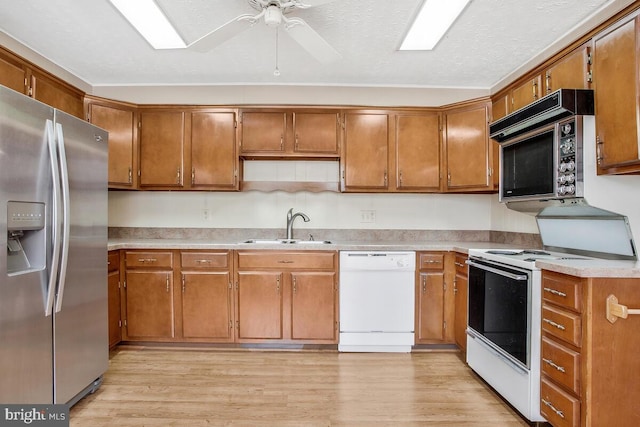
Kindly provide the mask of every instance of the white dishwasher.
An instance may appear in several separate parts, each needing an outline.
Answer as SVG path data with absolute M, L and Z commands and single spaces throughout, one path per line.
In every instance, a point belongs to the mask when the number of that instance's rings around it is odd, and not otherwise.
M 340 329 L 338 350 L 344 352 L 410 352 L 414 343 L 415 279 L 415 252 L 411 251 L 341 251 L 340 256 Z

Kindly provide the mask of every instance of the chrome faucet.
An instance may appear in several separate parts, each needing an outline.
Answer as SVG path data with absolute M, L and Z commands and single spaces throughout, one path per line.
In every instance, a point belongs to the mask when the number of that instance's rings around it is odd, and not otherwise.
M 287 213 L 287 234 L 286 239 L 289 240 L 293 240 L 293 224 L 295 219 L 299 216 L 303 218 L 304 222 L 309 222 L 310 218 L 305 214 L 301 212 L 295 213 L 294 215 L 292 207 Z

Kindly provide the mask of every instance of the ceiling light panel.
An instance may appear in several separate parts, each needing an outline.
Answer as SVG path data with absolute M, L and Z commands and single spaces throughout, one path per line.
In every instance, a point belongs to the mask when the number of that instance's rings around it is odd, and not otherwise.
M 420 11 L 416 17 L 400 47 L 400 50 L 432 50 L 452 25 L 468 4 L 470 0 L 425 0 Z
M 185 48 L 186 44 L 154 0 L 109 0 L 139 33 L 143 36 L 152 47 L 156 49 L 168 49 Z

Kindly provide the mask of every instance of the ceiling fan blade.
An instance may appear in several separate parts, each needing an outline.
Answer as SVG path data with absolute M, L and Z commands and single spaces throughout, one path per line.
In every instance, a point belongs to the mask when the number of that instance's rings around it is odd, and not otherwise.
M 337 51 L 323 38 L 304 21 L 299 18 L 291 18 L 286 21 L 284 28 L 297 43 L 306 50 L 320 62 L 326 64 L 337 61 L 342 58 L 341 54 Z
M 206 34 L 188 45 L 187 48 L 200 52 L 207 52 L 251 27 L 256 21 L 256 17 L 252 15 L 246 14 L 237 17 L 214 30 Z

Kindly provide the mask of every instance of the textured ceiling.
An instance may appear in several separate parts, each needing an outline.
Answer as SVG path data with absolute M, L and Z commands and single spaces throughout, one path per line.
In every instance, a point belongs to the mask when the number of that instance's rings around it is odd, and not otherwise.
M 279 78 L 273 75 L 275 64 L 275 30 L 260 23 L 205 54 L 184 50 L 154 51 L 107 0 L 3 0 L 0 4 L 0 30 L 93 86 L 112 85 L 239 84 L 276 84 L 490 88 L 610 1 L 602 0 L 473 0 L 434 51 L 425 52 L 397 51 L 402 39 L 423 0 L 340 0 L 310 9 L 293 11 L 289 16 L 301 17 L 343 55 L 341 61 L 323 66 L 281 31 L 279 39 Z M 191 42 L 240 14 L 255 13 L 245 0 L 156 0 L 187 42 Z

